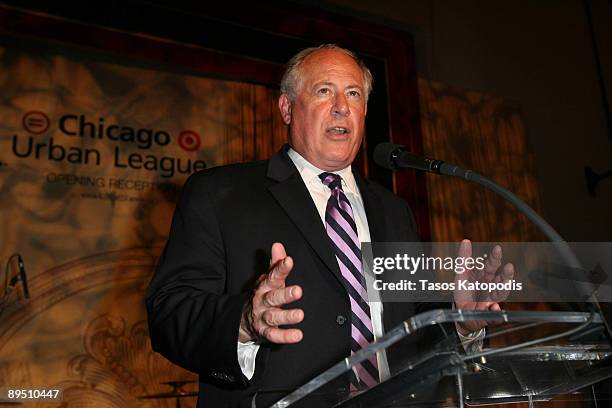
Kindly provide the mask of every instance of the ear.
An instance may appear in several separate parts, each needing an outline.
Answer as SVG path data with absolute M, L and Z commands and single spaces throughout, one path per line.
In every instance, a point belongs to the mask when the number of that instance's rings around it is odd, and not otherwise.
M 287 94 L 282 94 L 279 98 L 278 104 L 281 115 L 283 122 L 287 125 L 289 125 L 291 121 L 291 107 L 292 109 L 291 102 Z

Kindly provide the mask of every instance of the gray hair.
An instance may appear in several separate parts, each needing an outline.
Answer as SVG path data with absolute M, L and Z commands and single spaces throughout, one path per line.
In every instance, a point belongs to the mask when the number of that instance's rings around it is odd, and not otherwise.
M 351 57 L 359 66 L 363 72 L 366 101 L 372 89 L 373 78 L 371 72 L 362 60 L 353 52 L 347 49 L 338 46 L 334 44 L 323 44 L 317 47 L 306 48 L 295 55 L 288 61 L 286 69 L 281 80 L 280 89 L 282 93 L 287 94 L 290 100 L 294 101 L 297 95 L 297 87 L 302 65 L 308 56 L 319 50 L 326 49 L 339 51 Z

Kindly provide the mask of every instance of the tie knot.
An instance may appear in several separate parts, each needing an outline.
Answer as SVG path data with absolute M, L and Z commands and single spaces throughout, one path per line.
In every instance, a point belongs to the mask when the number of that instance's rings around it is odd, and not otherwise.
M 328 186 L 331 190 L 333 190 L 337 188 L 342 189 L 341 182 L 341 176 L 338 175 L 333 173 L 325 172 L 320 174 L 319 175 L 319 179 L 320 178 L 324 185 Z

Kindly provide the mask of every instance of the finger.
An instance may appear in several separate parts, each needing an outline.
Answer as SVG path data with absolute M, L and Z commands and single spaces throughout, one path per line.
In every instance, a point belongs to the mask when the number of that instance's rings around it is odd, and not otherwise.
M 492 303 L 489 308 L 490 311 L 500 311 L 502 310 L 500 306 L 497 302 L 493 303 Z
M 495 245 L 491 252 L 491 259 L 501 262 L 502 256 L 502 249 L 500 245 Z
M 463 239 L 460 243 L 458 251 L 458 258 L 470 258 L 472 255 L 472 248 L 471 241 L 467 239 Z M 471 270 L 467 270 L 467 273 L 458 274 L 460 273 L 455 273 L 455 282 L 457 282 L 460 278 L 464 279 L 471 274 Z
M 493 303 L 492 303 L 489 308 L 490 311 L 501 312 L 502 310 L 500 306 L 497 302 Z M 500 326 L 504 324 L 504 322 L 502 321 L 490 321 L 488 325 L 491 326 Z
M 497 274 L 492 282 L 497 283 L 507 283 L 511 281 L 513 279 L 514 275 L 514 267 L 512 263 L 506 263 L 503 267 L 501 273 Z
M 272 266 L 281 260 L 287 257 L 287 255 L 283 244 L 278 242 L 274 242 L 271 248 L 271 253 L 270 266 Z
M 474 310 L 483 311 L 488 311 L 491 305 L 496 302 L 488 301 L 482 301 L 480 302 L 476 302 L 476 304 Z
M 278 288 L 284 286 L 285 280 L 289 274 L 293 267 L 293 261 L 291 257 L 288 256 L 276 263 L 276 264 L 272 270 L 268 273 L 267 284 L 273 288 Z
M 491 252 L 486 262 L 485 267 L 485 273 L 484 277 L 486 281 L 490 282 L 495 278 L 496 272 L 501 264 L 502 260 L 502 250 L 500 246 L 496 245 Z
M 270 307 L 278 307 L 297 300 L 302 297 L 302 287 L 295 285 L 290 287 L 271 290 L 265 293 L 263 297 L 263 302 L 265 306 Z
M 263 333 L 263 337 L 268 341 L 272 343 L 287 344 L 296 343 L 302 340 L 303 334 L 301 330 L 297 329 L 282 329 L 275 327 L 267 327 Z
M 278 308 L 273 308 L 265 311 L 262 315 L 262 320 L 266 326 L 276 326 L 300 323 L 304 317 L 304 313 L 302 309 L 294 309 L 286 310 Z
M 458 253 L 459 257 L 467 258 L 472 256 L 472 245 L 470 240 L 468 239 L 463 239 L 460 244 Z
M 512 263 L 508 263 L 504 265 L 501 273 L 497 275 L 495 279 L 494 278 L 495 283 L 508 283 L 514 276 L 514 267 Z M 491 300 L 495 302 L 501 302 L 507 299 L 511 290 L 507 290 L 501 289 L 492 291 L 490 295 Z
M 455 306 L 458 310 L 473 311 L 480 311 L 488 309 L 486 308 L 488 307 L 483 304 L 487 304 L 492 302 L 478 302 L 470 301 L 468 302 L 460 302 L 462 303 L 455 302 Z
M 505 264 L 501 275 L 503 282 L 508 282 L 514 278 L 514 267 L 512 263 L 509 263 Z

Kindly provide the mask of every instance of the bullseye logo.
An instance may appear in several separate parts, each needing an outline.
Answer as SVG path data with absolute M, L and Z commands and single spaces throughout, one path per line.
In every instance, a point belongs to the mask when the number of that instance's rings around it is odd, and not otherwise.
M 36 135 L 40 135 L 48 130 L 50 125 L 50 121 L 48 117 L 45 113 L 38 111 L 30 111 L 25 114 L 22 119 L 22 125 L 24 129 L 32 134 Z
M 198 133 L 194 131 L 190 130 L 183 130 L 178 136 L 178 143 L 181 148 L 186 151 L 191 152 L 198 150 L 201 144 L 201 139 Z

